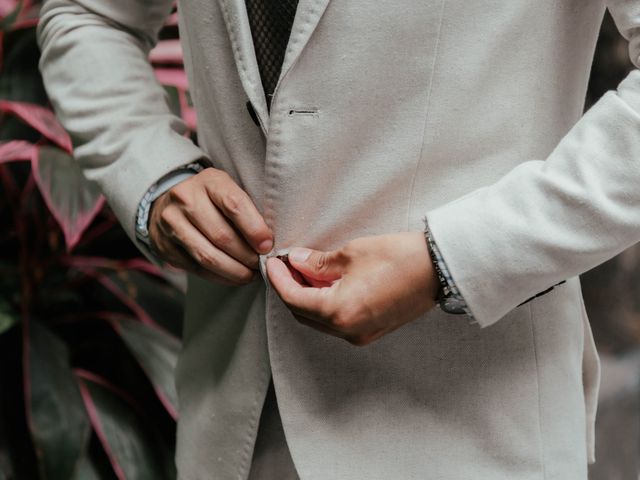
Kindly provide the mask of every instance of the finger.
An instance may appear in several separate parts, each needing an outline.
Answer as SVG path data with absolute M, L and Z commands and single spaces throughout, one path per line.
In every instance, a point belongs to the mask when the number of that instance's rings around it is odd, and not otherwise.
M 322 280 L 318 280 L 304 275 L 291 267 L 291 269 L 293 272 L 294 278 L 304 285 L 313 287 L 317 288 L 330 287 L 334 283 Z
M 305 248 L 294 248 L 289 251 L 288 256 L 289 261 L 294 268 L 308 278 L 319 281 L 330 283 L 341 278 L 344 272 L 346 264 L 346 259 L 344 255 L 338 251 L 334 252 L 325 252 L 313 250 Z
M 171 267 L 177 270 L 189 271 L 198 275 L 208 280 L 225 285 L 235 285 L 234 283 L 202 267 L 187 253 L 181 245 L 175 244 L 173 246 L 165 255 L 166 260 Z
M 158 227 L 159 234 L 154 235 L 155 240 L 153 251 L 170 267 L 180 270 L 184 270 L 192 272 L 202 277 L 214 282 L 226 285 L 238 285 L 233 282 L 204 268 L 195 261 L 182 245 L 172 240 L 172 230 L 166 222 L 159 222 Z M 180 215 L 179 210 L 173 208 L 176 218 Z M 173 215 L 168 216 L 173 217 Z
M 287 265 L 287 267 L 293 278 L 298 283 L 303 286 L 312 286 L 302 275 L 302 274 L 289 265 Z
M 319 288 L 304 286 L 297 282 L 293 277 L 291 273 L 283 262 L 276 258 L 268 258 L 266 266 L 269 279 L 273 287 L 282 299 L 293 311 L 311 319 L 325 322 L 329 315 L 330 309 L 329 287 Z
M 307 286 L 317 286 L 312 284 L 299 272 L 292 266 L 288 260 L 288 256 L 285 255 L 275 257 L 283 262 L 291 274 L 295 281 L 297 281 L 300 285 Z
M 332 282 L 323 281 L 314 279 L 308 276 L 303 276 L 303 274 L 294 268 L 291 264 L 288 259 L 288 254 L 283 256 L 276 257 L 283 261 L 289 270 L 294 279 L 300 284 L 304 286 L 310 286 L 318 288 L 331 286 Z
M 266 254 L 273 248 L 273 235 L 263 218 L 248 195 L 224 172 L 218 170 L 213 173 L 212 180 L 205 184 L 209 196 L 214 203 L 226 217 L 230 219 L 251 246 L 259 253 Z
M 171 218 L 164 220 L 171 226 L 171 231 L 167 233 L 189 253 L 196 263 L 207 270 L 228 280 L 235 284 L 244 284 L 249 282 L 254 276 L 254 271 L 248 268 L 226 254 L 214 246 L 209 241 L 197 228 L 192 225 L 188 219 L 179 212 L 171 214 Z M 174 210 L 167 209 L 166 212 L 174 212 Z
M 256 269 L 259 264 L 259 258 L 254 249 L 248 245 L 244 239 L 229 225 L 224 217 L 207 196 L 206 203 L 197 208 L 184 211 L 185 216 L 190 220 L 192 224 L 202 232 L 213 245 L 249 268 Z

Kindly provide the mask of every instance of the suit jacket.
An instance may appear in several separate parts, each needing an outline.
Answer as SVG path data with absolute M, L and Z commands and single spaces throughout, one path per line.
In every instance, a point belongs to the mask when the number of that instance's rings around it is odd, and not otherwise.
M 285 433 L 301 479 L 584 479 L 593 451 L 593 430 L 599 370 L 577 275 L 635 243 L 640 237 L 640 72 L 636 71 L 582 116 L 590 64 L 605 5 L 600 0 L 440 0 L 384 2 L 357 0 L 301 0 L 276 93 L 268 116 L 243 0 L 193 0 L 180 2 L 180 18 L 185 60 L 198 117 L 200 148 L 183 136 L 184 125 L 172 114 L 145 58 L 171 5 L 170 0 L 49 0 L 44 7 L 39 33 L 46 86 L 62 122 L 74 137 L 76 156 L 89 178 L 99 184 L 132 239 L 136 207 L 147 188 L 167 172 L 204 155 L 227 172 L 249 193 L 275 233 L 276 251 L 296 245 L 330 250 L 360 236 L 421 229 L 425 214 L 453 277 L 481 327 L 436 309 L 367 347 L 357 347 L 299 325 L 266 282 L 259 280 L 240 288 L 222 287 L 189 275 L 183 350 L 177 371 L 180 410 L 177 461 L 181 479 L 243 479 L 247 475 L 262 403 L 271 375 L 275 385 Z M 612 0 L 608 2 L 622 33 L 629 38 L 632 61 L 640 54 L 640 1 Z M 520 307 L 518 303 L 564 278 L 567 283 Z M 258 127 L 247 112 L 247 101 L 256 110 Z

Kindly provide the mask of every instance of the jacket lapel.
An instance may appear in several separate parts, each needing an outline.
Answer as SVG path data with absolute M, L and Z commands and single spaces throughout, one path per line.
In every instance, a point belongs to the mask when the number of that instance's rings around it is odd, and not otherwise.
M 319 22 L 330 0 L 299 0 L 299 2 L 288 45 L 281 71 L 279 85 L 290 69 L 294 64 L 307 44 L 311 36 Z
M 268 114 L 266 100 L 256 59 L 246 8 L 245 0 L 218 0 L 220 5 L 231 42 L 235 61 L 242 85 L 257 115 L 261 125 L 264 131 L 268 123 Z
M 268 127 L 268 113 L 265 95 L 261 80 L 256 58 L 246 7 L 245 0 L 218 0 L 223 14 L 229 36 L 232 44 L 234 57 L 243 87 L 254 108 L 265 134 Z M 276 91 L 288 71 L 295 62 L 304 48 L 316 27 L 330 0 L 300 0 L 298 6 L 289 42 L 281 70 L 280 79 Z

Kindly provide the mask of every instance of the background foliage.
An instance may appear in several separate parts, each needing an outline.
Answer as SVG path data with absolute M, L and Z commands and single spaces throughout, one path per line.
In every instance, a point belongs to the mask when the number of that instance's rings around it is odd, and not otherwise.
M 176 276 L 159 270 L 138 255 L 95 188 L 86 182 L 70 156 L 71 142 L 51 112 L 37 67 L 39 52 L 34 35 L 40 3 L 29 0 L 0 0 L 0 479 L 175 479 L 173 460 L 176 408 L 173 372 L 180 341 L 183 294 Z M 585 296 L 600 349 L 621 352 L 640 344 L 637 264 L 640 251 L 637 247 L 582 276 Z M 161 35 L 161 42 L 151 55 L 159 81 L 165 85 L 169 104 L 194 132 L 196 118 L 189 99 L 174 12 Z M 596 101 L 607 89 L 614 88 L 630 69 L 625 42 L 618 35 L 610 17 L 606 17 L 594 65 L 587 105 Z
M 173 457 L 177 408 L 173 374 L 180 342 L 183 295 L 174 273 L 162 272 L 141 257 L 126 237 L 95 186 L 87 182 L 71 157 L 71 140 L 52 114 L 38 69 L 39 54 L 35 34 L 40 3 L 28 1 L 0 0 L 0 199 L 0 479 L 173 479 L 176 475 Z M 189 101 L 177 29 L 177 17 L 173 13 L 162 33 L 162 40 L 151 55 L 159 81 L 165 85 L 169 103 L 193 131 L 196 119 Z

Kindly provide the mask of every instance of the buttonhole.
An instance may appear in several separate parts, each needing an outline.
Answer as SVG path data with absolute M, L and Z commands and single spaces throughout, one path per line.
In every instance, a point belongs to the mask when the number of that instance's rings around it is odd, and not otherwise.
M 290 116 L 297 115 L 317 115 L 318 113 L 318 109 L 314 107 L 311 107 L 307 108 L 294 108 L 288 111 Z

